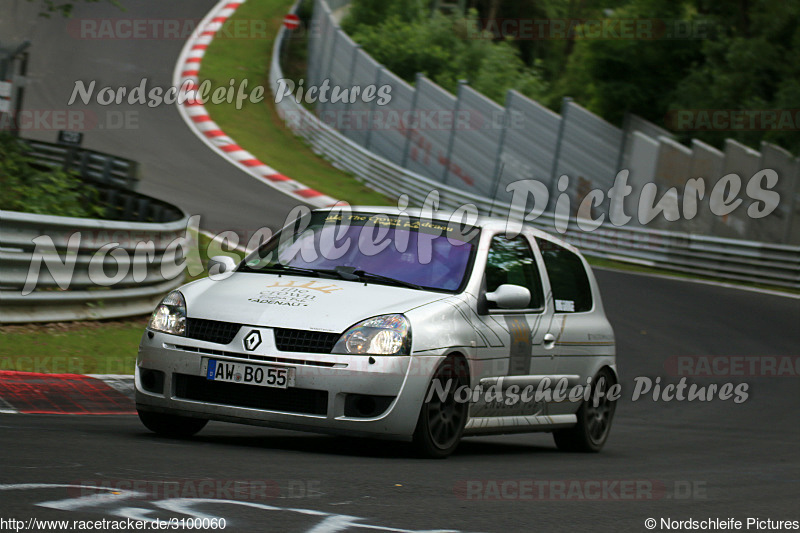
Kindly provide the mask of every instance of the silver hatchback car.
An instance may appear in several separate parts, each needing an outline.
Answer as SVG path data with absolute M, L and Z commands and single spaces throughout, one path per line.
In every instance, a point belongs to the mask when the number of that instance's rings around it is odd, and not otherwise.
M 594 275 L 582 255 L 571 245 L 526 225 L 510 226 L 505 220 L 477 217 L 468 223 L 449 215 L 366 207 L 314 211 L 294 221 L 237 265 L 227 256 L 214 257 L 208 267 L 213 276 L 187 284 L 167 296 L 155 309 L 139 346 L 135 379 L 137 409 L 144 425 L 160 434 L 183 437 L 197 433 L 209 419 L 315 432 L 408 440 L 425 456 L 445 457 L 453 452 L 463 436 L 542 431 L 552 432 L 560 449 L 597 452 L 607 440 L 615 409 L 614 389 L 618 387 L 613 330 L 605 315 Z

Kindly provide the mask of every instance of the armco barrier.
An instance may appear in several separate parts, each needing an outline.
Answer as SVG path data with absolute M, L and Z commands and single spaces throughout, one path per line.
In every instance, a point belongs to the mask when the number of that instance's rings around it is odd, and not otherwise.
M 42 164 L 69 171 L 75 171 L 85 179 L 98 183 L 118 186 L 134 190 L 138 184 L 138 164 L 130 160 L 86 149 L 27 139 L 23 141 L 27 146 L 29 155 Z
M 86 184 L 97 191 L 99 204 L 103 207 L 103 219 L 140 222 L 166 222 L 176 220 L 184 216 L 179 209 L 168 203 L 134 192 L 139 183 L 137 162 L 96 151 L 27 139 L 20 139 L 28 155 L 41 168 L 52 168 L 77 173 Z
M 166 293 L 184 282 L 183 249 L 177 245 L 180 239 L 186 239 L 187 217 L 168 223 L 137 223 L 39 215 L 0 210 L 0 323 L 21 323 L 113 318 L 145 314 L 151 311 Z
M 800 246 L 773 244 L 696 235 L 680 232 L 623 227 L 605 224 L 593 231 L 579 231 L 573 220 L 563 237 L 590 255 L 722 279 L 800 289 Z M 430 191 L 439 190 L 441 208 L 456 208 L 465 204 L 474 204 L 481 213 L 508 214 L 510 206 L 500 203 L 494 204 L 489 198 L 473 195 L 403 168 L 365 149 L 322 122 L 292 98 L 283 98 L 277 106 L 279 113 L 293 131 L 308 141 L 314 150 L 338 167 L 351 172 L 372 188 L 394 197 L 406 193 L 414 204 L 421 205 Z M 284 77 L 280 63 L 281 51 L 287 30 L 282 27 L 275 41 L 270 65 L 270 84 L 274 94 L 279 79 Z M 565 220 L 552 214 L 544 213 L 531 223 L 552 233 L 557 224 Z M 519 218 L 524 213 L 513 211 L 512 216 Z M 291 11 L 296 12 L 298 4 Z

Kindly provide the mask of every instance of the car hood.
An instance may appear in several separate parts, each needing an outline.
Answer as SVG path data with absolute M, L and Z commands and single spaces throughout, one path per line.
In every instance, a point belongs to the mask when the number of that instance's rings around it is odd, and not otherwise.
M 403 313 L 418 306 L 448 297 L 443 294 L 378 284 L 306 277 L 257 273 L 235 273 L 224 280 L 213 281 L 207 278 L 180 288 L 186 299 L 188 317 L 271 327 L 321 331 L 341 333 L 354 324 L 366 318 L 389 313 Z

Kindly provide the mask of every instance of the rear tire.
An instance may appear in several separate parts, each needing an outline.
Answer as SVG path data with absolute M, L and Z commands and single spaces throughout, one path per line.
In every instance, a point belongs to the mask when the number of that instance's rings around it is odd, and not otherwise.
M 584 401 L 577 412 L 578 423 L 572 428 L 553 431 L 554 440 L 558 448 L 563 451 L 573 452 L 596 453 L 600 451 L 608 438 L 616 406 L 616 401 L 612 401 L 607 398 L 608 389 L 617 382 L 611 370 L 603 367 L 594 378 L 591 385 L 591 397 L 589 401 Z M 604 394 L 595 407 L 594 397 L 597 386 Z
M 458 402 L 455 398 L 457 390 L 463 386 L 469 386 L 469 375 L 466 361 L 459 357 L 448 357 L 441 364 L 431 380 L 421 409 L 413 439 L 414 446 L 421 456 L 432 458 L 444 458 L 452 454 L 460 442 L 468 416 L 469 406 L 468 402 Z M 442 399 L 436 391 L 431 395 L 434 383 L 438 380 L 446 393 Z M 447 382 L 452 380 L 450 388 L 447 390 Z M 430 401 L 425 401 L 430 397 Z
M 150 430 L 160 435 L 172 438 L 185 438 L 193 436 L 205 427 L 209 420 L 145 411 L 138 411 L 138 415 L 142 423 Z

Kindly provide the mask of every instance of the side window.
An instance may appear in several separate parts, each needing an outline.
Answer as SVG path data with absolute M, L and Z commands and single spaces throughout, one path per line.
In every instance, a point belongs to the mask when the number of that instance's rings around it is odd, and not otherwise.
M 528 288 L 531 294 L 531 301 L 528 308 L 535 309 L 543 307 L 543 292 L 539 273 L 533 253 L 527 240 L 522 235 L 510 240 L 501 235 L 496 235 L 492 240 L 489 249 L 485 274 L 487 292 L 494 292 L 500 285 L 507 284 L 519 285 Z M 494 304 L 488 303 L 490 310 Z
M 547 273 L 552 289 L 556 312 L 581 312 L 591 310 L 593 304 L 590 284 L 581 259 L 574 253 L 550 241 L 537 238 L 536 240 L 543 257 Z

